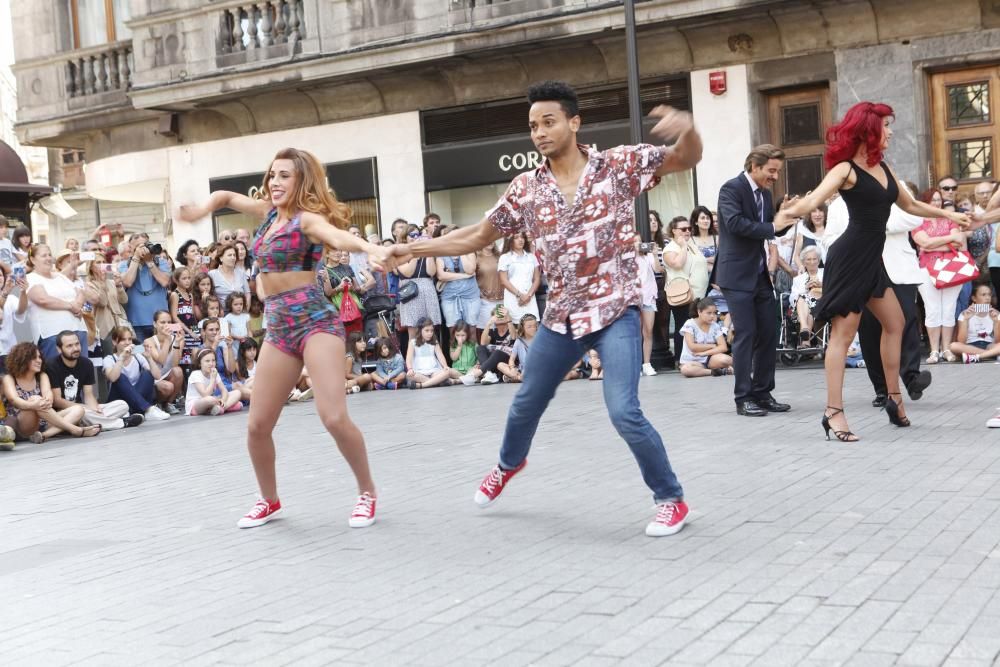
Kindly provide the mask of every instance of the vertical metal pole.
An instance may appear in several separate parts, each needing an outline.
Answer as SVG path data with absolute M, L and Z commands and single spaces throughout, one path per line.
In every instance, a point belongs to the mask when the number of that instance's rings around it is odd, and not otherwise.
M 643 142 L 642 122 L 643 117 L 640 98 L 638 58 L 634 4 L 634 0 L 624 0 L 626 31 L 627 63 L 627 73 L 631 143 L 636 144 Z M 635 211 L 637 228 L 643 241 L 648 242 L 650 238 L 648 196 L 644 193 L 636 199 Z

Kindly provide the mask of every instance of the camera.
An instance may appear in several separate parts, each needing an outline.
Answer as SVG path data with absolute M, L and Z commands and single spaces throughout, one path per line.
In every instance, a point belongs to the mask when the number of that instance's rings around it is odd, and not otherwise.
M 651 242 L 644 242 L 639 244 L 639 253 L 647 254 L 654 251 L 655 247 L 655 244 Z
M 149 251 L 152 255 L 156 256 L 162 254 L 163 251 L 162 244 L 148 242 L 144 244 L 145 249 Z

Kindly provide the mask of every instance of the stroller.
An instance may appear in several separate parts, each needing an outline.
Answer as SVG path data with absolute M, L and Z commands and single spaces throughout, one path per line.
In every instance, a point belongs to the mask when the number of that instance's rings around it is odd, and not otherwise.
M 381 337 L 389 338 L 397 350 L 400 347 L 396 332 L 397 326 L 396 298 L 396 294 L 373 294 L 365 298 L 363 304 L 364 309 L 363 318 L 363 335 L 370 348 L 374 345 L 374 339 Z

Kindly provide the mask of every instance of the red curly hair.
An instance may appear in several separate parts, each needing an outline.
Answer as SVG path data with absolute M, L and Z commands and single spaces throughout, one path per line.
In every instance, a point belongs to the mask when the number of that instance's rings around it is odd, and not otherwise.
M 894 110 L 884 103 L 860 102 L 849 109 L 841 121 L 828 129 L 826 135 L 826 144 L 825 161 L 827 170 L 842 162 L 852 159 L 859 146 L 864 143 L 867 153 L 867 166 L 872 167 L 881 162 L 883 156 L 881 147 L 883 132 L 882 127 L 884 118 L 894 116 Z

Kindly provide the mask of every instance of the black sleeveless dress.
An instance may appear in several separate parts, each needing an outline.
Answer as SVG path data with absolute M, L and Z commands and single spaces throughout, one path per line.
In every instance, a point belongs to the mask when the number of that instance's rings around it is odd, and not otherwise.
M 824 268 L 823 294 L 816 307 L 815 318 L 822 322 L 830 322 L 834 316 L 845 316 L 851 313 L 860 313 L 871 297 L 881 297 L 891 285 L 882 260 L 882 255 L 891 205 L 896 202 L 899 188 L 883 161 L 880 165 L 887 178 L 888 186 L 884 188 L 876 178 L 850 161 L 849 165 L 856 175 L 856 185 L 848 190 L 839 190 L 849 212 L 849 222 L 846 230 L 829 248 Z

